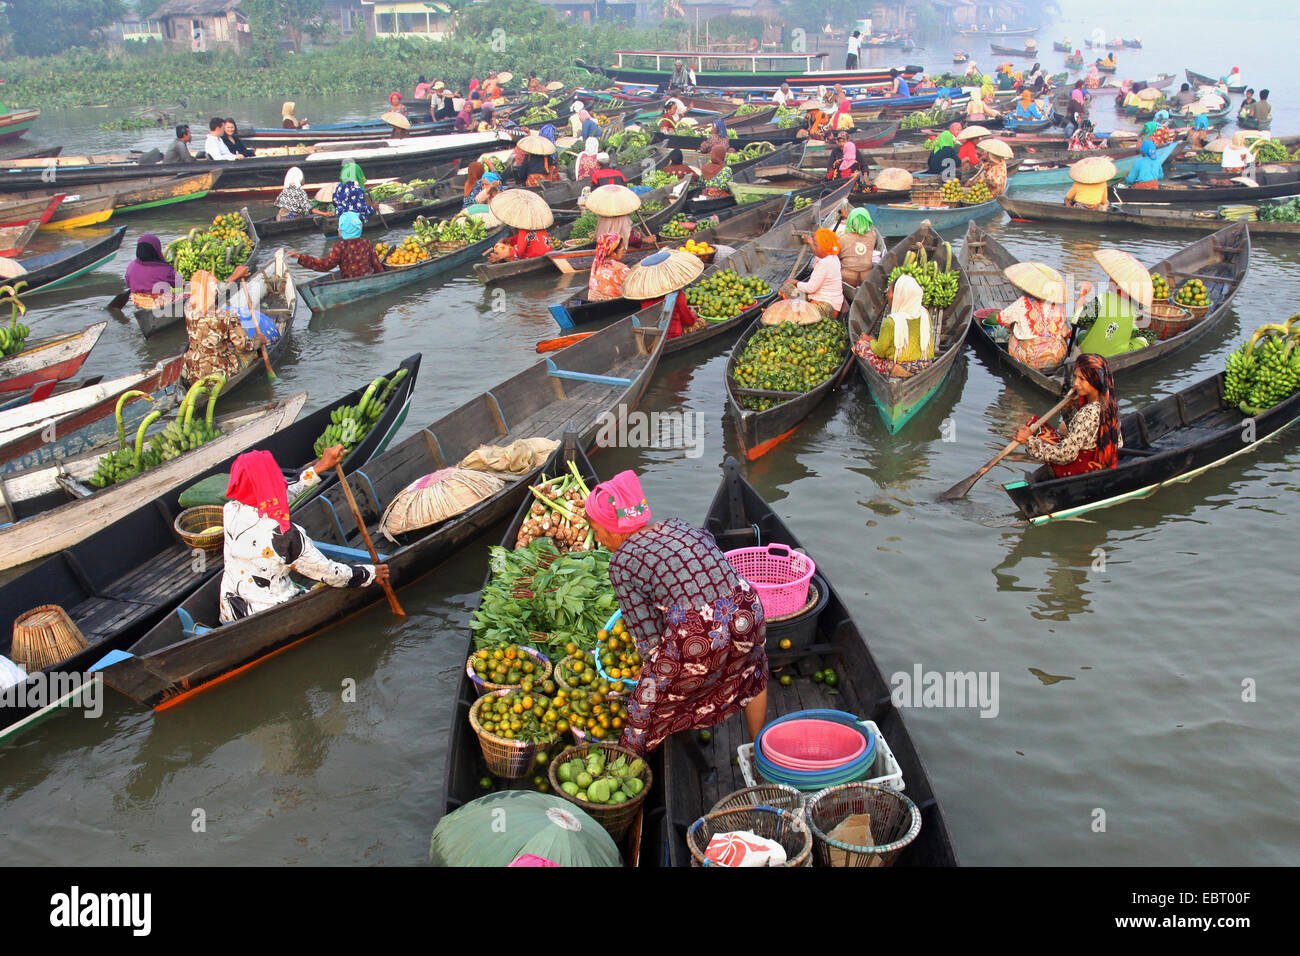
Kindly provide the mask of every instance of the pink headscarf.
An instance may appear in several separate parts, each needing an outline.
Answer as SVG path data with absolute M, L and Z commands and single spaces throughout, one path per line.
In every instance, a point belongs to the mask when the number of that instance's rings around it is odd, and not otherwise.
M 1085 101 L 1085 95 L 1083 89 L 1074 89 L 1071 93 L 1071 99 L 1076 102 L 1083 104 Z
M 240 455 L 233 463 L 225 497 L 239 502 L 255 509 L 260 516 L 274 520 L 281 533 L 288 532 L 290 525 L 289 506 L 287 500 L 287 483 L 270 451 L 256 450 Z
M 402 96 L 400 92 L 395 91 L 390 93 L 389 98 L 390 104 L 395 106 L 401 103 L 402 99 Z
M 636 474 L 628 469 L 593 488 L 585 503 L 585 511 L 588 521 L 611 533 L 626 534 L 644 527 L 651 519 L 651 512 Z
M 847 140 L 844 145 L 843 156 L 840 165 L 841 172 L 849 172 L 856 161 L 856 144 L 851 140 Z

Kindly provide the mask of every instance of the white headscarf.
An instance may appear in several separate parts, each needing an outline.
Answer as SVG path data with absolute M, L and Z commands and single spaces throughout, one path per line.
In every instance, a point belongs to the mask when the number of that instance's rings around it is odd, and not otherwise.
M 594 157 L 599 153 L 599 142 L 597 137 L 592 136 L 586 139 L 584 145 L 584 154 Z
M 304 174 L 300 167 L 294 166 L 287 170 L 283 184 L 285 188 L 295 187 L 301 188 L 304 181 Z
M 893 320 L 894 361 L 900 361 L 899 357 L 909 345 L 909 320 L 919 319 L 921 355 L 926 358 L 931 352 L 931 330 L 929 312 L 922 306 L 923 292 L 919 284 L 912 276 L 904 274 L 896 280 L 892 295 L 890 318 Z

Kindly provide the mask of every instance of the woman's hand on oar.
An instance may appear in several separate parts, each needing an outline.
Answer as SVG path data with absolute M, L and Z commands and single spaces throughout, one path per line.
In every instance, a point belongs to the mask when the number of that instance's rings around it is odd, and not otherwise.
M 254 336 L 254 344 L 259 346 L 259 350 L 270 384 L 275 382 L 279 379 L 274 372 L 270 362 L 267 350 L 268 338 L 260 329 Z M 249 313 L 251 322 L 257 327 L 257 314 L 253 307 L 251 298 L 248 294 L 245 282 L 241 278 L 240 285 Z
M 964 497 L 979 479 L 985 475 L 1004 458 L 1011 453 L 1024 442 L 1019 436 L 1024 433 L 1026 438 L 1039 430 L 1068 405 L 1075 397 L 1074 389 L 1069 389 L 1059 403 L 1031 425 L 1021 427 L 1017 432 L 1017 437 L 976 472 L 939 496 L 939 500 L 954 500 Z
M 380 563 L 378 556 L 344 473 L 340 464 L 335 464 L 335 470 L 354 519 L 375 567 L 375 581 L 381 585 L 385 593 L 392 612 L 400 616 L 405 616 L 404 610 L 401 606 L 391 586 L 388 566 Z

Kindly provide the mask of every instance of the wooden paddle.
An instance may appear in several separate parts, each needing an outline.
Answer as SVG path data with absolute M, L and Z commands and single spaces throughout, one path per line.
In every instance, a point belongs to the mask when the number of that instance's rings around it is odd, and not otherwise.
M 975 473 L 952 487 L 939 496 L 939 500 L 955 500 L 966 496 L 977 481 L 985 475 L 1004 458 L 1022 444 L 1019 440 L 1013 440 Z M 1030 427 L 1032 432 L 1036 432 L 1060 412 L 1076 397 L 1074 390 L 1070 389 L 1057 405 L 1056 405 Z
M 128 289 L 115 296 L 107 303 L 106 308 L 109 310 L 115 310 L 120 311 L 129 299 L 131 294 L 130 290 Z
M 380 564 L 377 552 L 373 544 L 345 475 L 340 464 L 336 464 L 335 468 L 341 487 L 348 502 L 352 514 L 373 562 L 376 566 Z M 390 584 L 386 582 L 382 584 L 392 612 L 396 615 L 405 617 L 405 612 L 398 601 Z
M 268 382 L 273 383 L 279 379 L 274 372 L 270 363 L 266 344 L 263 344 L 259 350 L 259 353 L 263 361 L 268 377 Z M 257 325 L 256 315 L 251 299 L 248 295 L 245 282 L 241 279 L 240 284 L 250 314 L 250 318 L 256 329 Z

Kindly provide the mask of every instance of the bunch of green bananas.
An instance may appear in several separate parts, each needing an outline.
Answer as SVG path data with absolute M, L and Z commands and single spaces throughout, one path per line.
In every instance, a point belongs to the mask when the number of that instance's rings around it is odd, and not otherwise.
M 331 413 L 331 423 L 314 443 L 314 452 L 319 457 L 327 448 L 342 444 L 347 454 L 362 440 L 381 416 L 394 390 L 407 374 L 407 370 L 402 368 L 390 380 L 382 376 L 378 377 L 369 385 L 360 402 L 356 405 L 335 407 Z
M 1228 356 L 1225 369 L 1224 397 L 1226 402 L 1237 405 L 1247 415 L 1258 415 L 1300 390 L 1300 331 L 1291 327 L 1300 320 L 1300 315 L 1295 315 L 1284 324 L 1266 324 L 1259 327 L 1245 344 Z
M 8 327 L 0 326 L 0 356 L 9 356 L 23 351 L 25 347 L 25 342 L 30 332 L 29 327 L 21 323 L 16 323 Z
M 127 447 L 122 408 L 135 396 L 151 402 L 155 400 L 147 393 L 136 390 L 128 391 L 119 399 L 116 409 L 119 449 L 102 457 L 89 483 L 95 488 L 104 488 L 128 479 L 218 437 L 221 433 L 213 424 L 216 398 L 226 378 L 220 375 L 211 375 L 193 384 L 179 406 L 175 419 L 152 437 L 148 451 L 144 447 L 145 433 L 163 414 L 162 410 L 153 410 L 140 422 L 133 447 Z M 205 420 L 193 422 L 193 411 L 198 395 L 209 394 Z
M 489 229 L 482 220 L 469 216 L 459 215 L 450 220 L 432 223 L 422 216 L 418 217 L 413 224 L 413 230 L 416 241 L 424 244 L 435 242 L 451 242 L 472 243 L 486 238 Z
M 903 265 L 893 268 L 888 279 L 891 286 L 900 275 L 911 275 L 923 289 L 923 304 L 928 307 L 946 307 L 954 301 L 959 291 L 959 272 L 952 270 L 952 251 L 949 243 L 945 243 L 946 265 L 941 269 L 937 260 L 929 260 L 925 248 L 907 252 Z
M 164 251 L 164 257 L 186 281 L 198 270 L 209 271 L 221 281 L 226 281 L 238 266 L 246 262 L 254 244 L 246 229 L 246 225 L 241 214 L 228 214 L 215 217 L 211 226 L 204 231 L 196 227 L 186 236 L 170 242 Z

